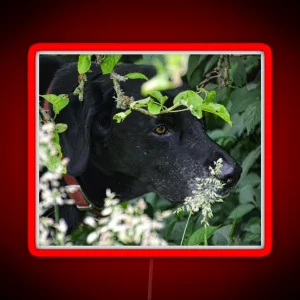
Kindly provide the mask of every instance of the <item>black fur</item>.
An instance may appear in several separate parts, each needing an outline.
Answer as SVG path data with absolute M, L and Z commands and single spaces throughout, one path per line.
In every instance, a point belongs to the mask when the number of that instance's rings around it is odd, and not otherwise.
M 70 158 L 68 173 L 76 178 L 89 200 L 98 207 L 102 207 L 106 189 L 110 188 L 121 201 L 135 198 L 149 192 L 154 192 L 173 202 L 183 202 L 184 198 L 190 195 L 194 187 L 194 178 L 199 177 L 205 177 L 209 175 L 209 168 L 219 157 L 223 158 L 223 164 L 222 173 L 219 177 L 226 185 L 222 193 L 226 194 L 233 189 L 239 179 L 241 172 L 241 167 L 218 145 L 211 140 L 205 132 L 203 119 L 199 120 L 193 116 L 188 111 L 160 116 L 156 119 L 134 111 L 124 122 L 119 124 L 112 120 L 113 115 L 118 112 L 114 98 L 115 94 L 112 81 L 108 75 L 102 75 L 99 67 L 92 65 L 85 88 L 83 103 L 72 93 L 78 84 L 77 63 L 65 63 L 48 56 L 40 56 L 40 94 L 46 93 L 48 87 L 53 94 L 68 94 L 71 102 L 57 115 L 56 122 L 68 124 L 68 130 L 60 135 L 62 148 L 64 156 Z M 121 64 L 115 67 L 116 74 L 124 75 L 131 72 L 139 72 L 145 74 L 149 79 L 155 75 L 155 70 L 153 66 L 126 64 Z M 121 86 L 126 96 L 133 96 L 136 100 L 141 99 L 140 90 L 143 80 L 126 80 Z M 72 208 L 64 207 L 62 213 L 69 226 L 75 227 L 83 219 L 83 214 L 78 212 L 74 206 Z M 167 106 L 171 104 L 174 97 L 189 86 L 185 86 L 173 90 L 169 90 L 162 93 L 168 96 Z M 154 133 L 154 129 L 161 124 L 167 125 L 168 129 L 167 133 L 160 136 Z

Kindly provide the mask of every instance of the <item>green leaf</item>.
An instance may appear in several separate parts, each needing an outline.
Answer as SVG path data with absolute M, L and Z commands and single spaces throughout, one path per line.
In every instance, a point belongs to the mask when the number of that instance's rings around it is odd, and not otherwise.
M 62 94 L 58 96 L 60 98 L 60 102 L 56 105 L 57 114 L 65 107 L 67 106 L 69 102 L 69 98 L 68 95 L 64 94 Z
M 211 71 L 212 71 L 213 67 L 217 66 L 217 62 L 219 58 L 219 55 L 208 55 L 208 57 L 210 57 L 205 66 L 204 70 L 204 74 L 206 74 Z
M 235 84 L 235 85 L 240 87 L 244 85 L 246 81 L 247 76 L 246 69 L 244 65 L 240 59 L 236 62 L 237 63 L 231 64 L 231 74 L 233 81 Z
M 159 114 L 162 108 L 162 106 L 157 104 L 151 99 L 148 103 L 148 111 L 152 114 L 154 115 Z
M 180 103 L 184 106 L 188 107 L 193 115 L 200 119 L 202 118 L 202 109 L 201 105 L 203 101 L 202 97 L 199 96 L 196 92 L 189 90 L 179 93 L 174 99 L 173 102 L 174 105 Z
M 244 86 L 244 87 L 237 89 L 232 92 L 230 97 L 232 105 L 230 111 L 231 114 L 239 113 L 245 110 L 249 105 L 258 100 L 260 100 L 260 90 L 259 85 L 257 88 L 249 90 L 248 91 L 247 86 Z
M 150 97 L 136 101 L 131 102 L 130 104 L 130 108 L 132 109 L 137 108 L 146 107 L 148 103 L 151 99 Z
M 123 55 L 117 54 L 113 55 L 105 55 L 103 60 L 101 62 L 101 69 L 103 74 L 108 74 L 112 72 L 115 66 L 118 62 L 122 56 Z
M 245 228 L 245 230 L 254 234 L 261 234 L 261 221 L 259 217 L 254 217 L 250 219 L 247 224 Z
M 255 173 L 250 173 L 246 175 L 245 176 L 244 178 L 240 180 L 239 185 L 239 187 L 243 187 L 247 185 L 252 185 L 250 186 L 254 187 L 260 183 L 261 181 L 261 180 L 260 176 Z
M 252 203 L 254 202 L 254 191 L 252 186 L 250 185 L 246 185 L 240 190 L 239 197 L 239 201 L 241 204 Z
M 153 207 L 156 208 L 155 205 L 157 201 L 158 197 L 155 193 L 151 192 L 152 193 L 148 193 L 143 196 L 144 200 L 148 203 Z
M 173 230 L 176 223 L 177 223 L 177 219 L 175 218 L 173 218 L 170 223 L 166 226 L 165 231 L 165 240 L 167 240 L 167 242 L 170 238 L 171 233 Z
M 48 94 L 44 95 L 39 95 L 42 97 L 50 103 L 54 105 L 58 100 L 59 102 L 59 97 L 57 95 L 53 94 Z
M 41 97 L 42 97 L 46 100 L 53 105 L 53 109 L 55 113 L 56 114 L 57 114 L 69 103 L 69 99 L 68 95 L 64 94 L 58 95 L 59 96 L 52 94 L 48 94 L 46 95 L 41 95 Z
M 126 117 L 132 112 L 131 109 L 126 110 L 125 112 L 121 112 L 114 115 L 113 120 L 116 120 L 117 123 L 119 123 L 123 122 Z
M 261 208 L 261 188 L 260 186 L 256 189 L 255 190 L 255 194 L 256 204 L 259 208 L 260 210 Z
M 46 167 L 51 171 L 54 172 L 57 168 L 59 165 L 61 161 L 61 158 L 57 156 L 51 156 L 50 160 L 46 163 Z
M 61 133 L 67 130 L 68 127 L 67 124 L 59 123 L 55 125 L 55 128 L 56 132 Z
M 165 57 L 164 55 L 150 54 L 144 54 L 143 57 L 141 64 L 154 64 L 154 61 L 157 60 L 161 62 L 163 64 L 165 64 Z
M 244 237 L 244 244 L 248 245 L 260 243 L 261 242 L 261 238 L 260 234 L 254 234 L 247 232 Z
M 232 211 L 228 218 L 231 219 L 237 218 L 238 219 L 242 217 L 247 214 L 254 209 L 254 205 L 252 204 L 241 204 Z
M 247 74 L 251 73 L 252 71 L 258 67 L 259 67 L 260 63 L 260 55 L 252 55 L 254 56 L 249 56 L 244 60 L 244 64 L 246 69 Z
M 59 143 L 53 143 L 55 149 L 57 153 L 57 155 L 56 156 L 61 159 L 62 158 L 62 154 L 61 147 Z
M 214 100 L 216 96 L 216 91 L 212 90 L 214 91 L 206 91 L 206 96 L 203 102 L 203 104 L 208 104 Z
M 261 120 L 261 102 L 259 101 L 255 101 L 246 108 L 244 115 L 244 123 L 247 130 L 247 134 L 249 135 L 254 129 L 256 126 Z
M 202 97 L 199 96 L 196 92 L 189 90 L 179 93 L 174 99 L 173 102 L 174 105 L 178 103 L 180 103 L 185 106 L 190 107 L 192 104 L 193 108 L 195 108 L 200 107 L 203 101 Z
M 204 60 L 205 56 L 206 55 L 197 55 L 191 54 L 189 57 L 188 64 L 188 68 L 186 76 L 189 82 L 193 73 L 197 68 L 201 62 L 202 61 Z
M 230 124 L 225 124 L 224 128 L 223 126 L 224 135 L 226 136 L 230 136 L 236 138 L 241 136 L 245 129 L 244 122 L 243 124 L 244 114 L 234 114 L 230 116 L 233 126 L 228 125 Z
M 189 107 L 192 114 L 199 119 L 201 119 L 203 115 L 202 111 L 200 107 L 195 108 L 193 107 Z
M 190 237 L 188 241 L 188 245 L 199 245 L 203 243 L 204 243 L 205 237 L 205 228 L 203 227 L 201 227 L 193 233 L 191 237 Z M 209 239 L 215 232 L 218 228 L 219 227 L 213 226 L 209 226 L 206 228 L 207 232 L 207 239 Z
M 208 132 L 208 134 L 212 140 L 216 141 L 215 142 L 219 140 L 220 139 L 225 137 L 224 132 L 222 129 L 216 129 L 210 132 Z
M 148 80 L 148 76 L 147 78 L 144 74 L 137 72 L 132 72 L 134 73 L 129 73 L 124 76 L 127 77 L 129 79 L 141 79 Z
M 188 82 L 190 87 L 194 89 L 203 79 L 204 77 L 204 68 L 206 64 L 206 61 L 207 55 L 191 55 L 189 56 L 188 65 L 188 69 L 186 74 Z
M 231 127 L 232 125 L 232 123 L 230 119 L 230 116 L 227 110 L 223 105 L 217 103 L 209 102 L 211 103 L 201 105 L 201 109 L 204 111 L 210 112 L 217 115 L 227 122 Z
M 156 99 L 163 105 L 168 98 L 167 96 L 164 96 L 160 93 L 162 92 L 156 91 L 152 91 L 148 94 L 151 94 L 149 95 Z
M 182 221 L 178 221 L 174 226 L 172 231 L 171 232 L 170 236 L 170 240 L 175 242 L 176 244 L 180 244 L 181 239 L 184 231 L 184 229 L 186 225 L 186 220 Z
M 227 245 L 230 243 L 230 239 L 229 236 L 232 226 L 233 225 L 227 225 L 222 227 L 218 229 L 217 229 L 212 238 L 212 244 L 217 245 Z
M 82 54 L 80 55 L 79 56 L 78 63 L 77 67 L 78 71 L 79 74 L 83 74 L 89 71 L 89 70 L 91 66 L 91 59 L 92 55 L 88 54 Z
M 53 136 L 52 140 L 54 144 L 59 144 L 59 135 L 57 131 L 55 131 L 53 132 Z
M 231 241 L 233 237 L 233 233 L 236 225 L 237 218 L 235 217 L 232 224 L 230 231 L 228 236 L 230 241 Z
M 258 158 L 261 154 L 261 146 L 259 145 L 255 150 L 251 151 L 248 155 L 244 160 L 242 164 L 242 168 L 243 170 L 241 176 L 241 180 L 243 179 L 246 174 L 247 174 L 250 169 L 254 164 Z

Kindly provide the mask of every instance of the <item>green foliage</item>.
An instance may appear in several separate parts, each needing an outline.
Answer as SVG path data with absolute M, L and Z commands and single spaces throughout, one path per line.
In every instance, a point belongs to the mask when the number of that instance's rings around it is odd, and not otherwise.
M 69 102 L 69 98 L 68 95 L 64 94 L 58 95 L 51 94 L 47 94 L 45 95 L 41 95 L 43 98 L 53 105 L 53 110 L 55 114 L 54 118 L 55 120 L 56 115 L 65 107 L 67 106 Z
M 58 123 L 55 125 L 55 131 L 56 129 L 57 133 L 61 133 L 67 130 L 68 126 L 66 125 L 68 124 Z
M 244 124 L 247 130 L 247 134 L 251 133 L 259 122 L 260 122 L 261 118 L 261 104 L 259 100 L 256 100 L 256 101 L 252 103 L 246 108 L 244 116 Z
M 46 164 L 46 166 L 50 171 L 55 172 L 55 171 L 60 164 L 62 159 L 62 152 L 61 148 L 60 143 L 59 133 L 63 132 L 67 129 L 67 125 L 66 124 L 58 123 L 60 124 L 56 124 L 53 134 L 52 141 L 56 151 L 56 155 L 48 155 L 52 157 L 50 159 Z M 64 167 L 62 171 L 63 174 L 66 174 L 66 168 Z
M 205 229 L 204 227 L 201 227 L 192 234 L 188 241 L 188 245 L 199 245 L 204 244 L 205 240 Z M 218 228 L 219 227 L 212 226 L 208 226 L 206 229 L 207 230 L 206 237 L 208 239 L 215 233 Z
M 191 112 L 191 113 L 199 119 L 203 118 L 202 117 L 202 114 L 201 105 L 203 101 L 203 100 L 196 92 L 192 91 L 184 91 L 180 93 L 174 98 L 174 105 L 179 104 L 180 104 L 187 107 Z
M 207 91 L 202 88 L 200 92 L 204 94 L 204 99 L 197 93 L 191 90 L 184 91 L 180 93 L 174 98 L 173 102 L 173 106 L 168 108 L 163 105 L 168 98 L 169 97 L 161 95 L 161 92 L 153 90 L 148 93 L 154 98 L 149 97 L 136 101 L 130 100 L 130 104 L 126 104 L 130 109 L 138 111 L 147 115 L 154 116 L 160 114 L 179 112 L 183 110 L 190 110 L 193 115 L 199 119 L 201 119 L 203 115 L 203 111 L 209 112 L 214 114 L 220 117 L 227 122 L 232 127 L 232 123 L 230 119 L 230 115 L 224 105 L 213 102 L 213 101 L 216 96 L 216 91 Z M 123 121 L 130 112 L 126 113 L 118 113 L 114 119 L 119 123 Z M 123 94 L 120 94 L 120 91 L 119 85 L 116 80 L 114 80 L 115 90 L 119 92 L 119 96 L 117 96 L 117 101 L 122 102 Z M 146 106 L 148 110 L 140 109 Z M 186 109 L 180 109 L 181 106 L 186 107 Z
M 118 62 L 120 59 L 122 55 L 118 54 L 114 55 L 105 55 L 102 61 L 101 60 L 101 65 L 102 73 L 104 74 L 108 74 L 112 72 L 115 66 Z
M 253 89 L 251 89 L 247 86 L 242 87 L 234 90 L 231 95 L 231 103 L 232 101 L 231 112 L 232 114 L 239 113 L 245 111 L 249 106 L 255 102 L 259 101 L 260 103 L 260 86 L 256 84 L 256 88 L 252 88 L 252 86 L 249 86 Z
M 152 91 L 148 94 L 157 100 L 161 103 L 162 106 L 168 98 L 167 96 L 164 96 L 160 93 L 162 92 L 156 91 Z
M 126 78 L 131 79 L 141 79 L 148 80 L 148 79 L 144 74 L 137 72 L 132 72 L 134 73 L 129 73 L 125 75 Z
M 83 54 L 79 56 L 78 62 L 77 66 L 78 72 L 80 75 L 85 73 L 88 72 L 91 66 L 91 59 L 92 55 L 87 55 Z
M 212 240 L 212 244 L 215 245 L 226 245 L 230 244 L 230 234 L 232 227 L 232 225 L 226 225 L 216 230 L 213 236 Z
M 148 110 L 152 115 L 156 115 L 159 114 L 162 108 L 162 106 L 154 102 L 154 100 L 150 99 L 150 101 L 149 101 L 147 106 Z
M 114 115 L 113 119 L 116 120 L 117 123 L 121 123 L 132 111 L 130 109 L 128 110 L 124 111 L 126 112 L 121 112 L 117 114 Z
M 243 86 L 246 83 L 247 75 L 245 66 L 241 58 L 237 57 L 230 57 L 230 63 L 231 67 L 230 70 L 230 74 L 232 78 L 234 84 L 239 87 Z

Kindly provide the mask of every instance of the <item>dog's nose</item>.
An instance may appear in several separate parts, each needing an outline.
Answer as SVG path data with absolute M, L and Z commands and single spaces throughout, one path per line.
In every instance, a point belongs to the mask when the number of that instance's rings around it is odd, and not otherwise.
M 232 164 L 224 163 L 221 169 L 221 171 L 217 176 L 216 174 L 217 179 L 218 179 L 225 183 L 226 185 L 227 186 L 232 187 L 230 186 L 235 186 L 240 178 L 242 170 L 241 166 L 239 164 L 235 163 Z

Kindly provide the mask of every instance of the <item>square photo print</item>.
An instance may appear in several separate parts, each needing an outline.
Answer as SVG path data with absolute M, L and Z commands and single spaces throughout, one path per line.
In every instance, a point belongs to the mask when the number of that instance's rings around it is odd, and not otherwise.
M 272 174 L 271 117 L 272 112 L 271 89 L 271 52 L 268 46 L 261 44 L 139 44 L 37 44 L 30 47 L 28 59 L 29 98 L 28 103 L 28 185 L 28 240 L 30 253 L 38 256 L 265 256 L 271 251 L 272 231 L 271 178 Z

